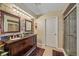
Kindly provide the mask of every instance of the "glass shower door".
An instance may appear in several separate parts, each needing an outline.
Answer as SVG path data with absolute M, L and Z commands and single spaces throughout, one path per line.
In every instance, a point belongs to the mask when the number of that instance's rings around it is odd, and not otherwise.
M 64 24 L 65 22 L 64 29 L 65 31 L 64 36 L 65 40 L 64 38 L 64 48 L 67 54 L 69 54 L 69 15 L 65 20 Z
M 70 51 L 70 54 L 68 55 L 76 55 L 78 53 L 76 52 L 77 50 L 76 51 L 77 47 L 76 48 L 77 44 L 76 46 L 77 42 L 76 35 L 77 37 L 76 33 L 76 29 L 77 31 L 76 26 L 77 26 L 76 23 L 76 9 L 75 9 L 71 12 L 70 17 L 70 30 L 69 34 L 70 32 L 69 38 L 70 36 L 70 45 L 69 43 L 70 49 L 69 47 Z
M 74 9 L 66 18 L 64 24 L 65 22 L 64 29 L 64 48 L 67 54 L 67 55 L 72 56 L 76 55 L 77 53 L 77 46 L 76 48 L 77 44 L 76 46 L 77 42 L 76 35 L 77 37 L 76 32 L 77 30 L 76 25 L 77 27 L 76 22 L 76 9 Z

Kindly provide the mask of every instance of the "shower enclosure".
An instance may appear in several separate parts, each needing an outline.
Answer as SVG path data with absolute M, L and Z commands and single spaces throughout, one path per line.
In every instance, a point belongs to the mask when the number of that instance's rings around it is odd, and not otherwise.
M 77 19 L 76 14 L 76 8 L 75 8 L 65 17 L 64 22 L 64 49 L 67 55 L 72 56 L 76 56 L 77 54 L 77 31 L 76 33 L 77 29 L 76 26 L 77 28 L 77 22 L 75 21 L 77 21 L 76 17 Z

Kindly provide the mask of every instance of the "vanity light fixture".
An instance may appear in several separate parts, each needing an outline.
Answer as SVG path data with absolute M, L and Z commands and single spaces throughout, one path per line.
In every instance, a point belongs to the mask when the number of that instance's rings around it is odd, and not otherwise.
M 14 10 L 15 9 L 19 11 L 19 12 L 29 17 L 30 18 L 35 18 L 28 13 L 23 10 L 14 4 L 12 4 Z

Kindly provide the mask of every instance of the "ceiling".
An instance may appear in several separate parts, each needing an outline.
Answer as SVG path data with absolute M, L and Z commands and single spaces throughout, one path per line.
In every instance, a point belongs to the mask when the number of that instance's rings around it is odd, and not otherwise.
M 66 3 L 16 3 L 15 5 L 19 6 L 21 8 L 25 11 L 36 15 L 41 15 L 47 13 L 51 11 L 61 11 L 59 10 L 63 11 L 65 6 L 68 4 Z

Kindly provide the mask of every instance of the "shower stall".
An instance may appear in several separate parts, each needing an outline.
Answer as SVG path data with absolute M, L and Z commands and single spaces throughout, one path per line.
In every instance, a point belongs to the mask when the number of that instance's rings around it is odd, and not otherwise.
M 76 6 L 64 19 L 64 49 L 67 55 L 72 56 L 76 56 L 77 54 L 77 24 L 76 20 L 77 22 L 76 11 Z

